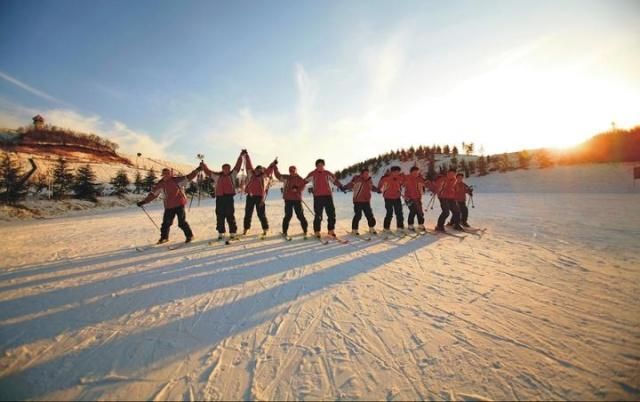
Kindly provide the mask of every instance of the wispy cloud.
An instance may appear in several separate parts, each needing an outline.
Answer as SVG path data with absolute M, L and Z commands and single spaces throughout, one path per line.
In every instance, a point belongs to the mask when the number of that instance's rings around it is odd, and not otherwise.
M 41 98 L 52 102 L 68 106 L 71 106 L 65 102 L 50 95 L 43 91 L 37 89 L 1 71 L 0 72 L 0 78 L 1 78 L 28 92 Z
M 44 116 L 47 122 L 55 126 L 72 129 L 80 132 L 93 133 L 118 143 L 122 152 L 130 154 L 142 152 L 148 156 L 175 160 L 176 158 L 169 154 L 168 150 L 175 140 L 156 140 L 148 133 L 131 129 L 124 123 L 117 121 L 106 121 L 98 115 L 84 115 L 72 109 L 61 108 L 38 110 L 20 105 L 0 97 L 0 127 L 13 128 L 29 124 L 33 115 L 38 113 Z

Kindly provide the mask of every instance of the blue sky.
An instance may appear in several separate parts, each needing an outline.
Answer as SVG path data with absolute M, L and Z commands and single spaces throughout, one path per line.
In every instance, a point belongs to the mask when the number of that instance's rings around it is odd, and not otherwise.
M 242 146 L 248 148 L 258 163 L 266 163 L 277 155 L 283 163 L 312 167 L 313 160 L 322 156 L 334 170 L 393 148 L 420 144 L 473 142 L 488 154 L 531 147 L 571 145 L 609 127 L 613 120 L 620 128 L 640 124 L 640 2 L 636 1 L 336 1 L 1 1 L 0 10 L 0 126 L 11 127 L 27 124 L 36 112 L 55 125 L 95 132 L 120 143 L 124 151 L 194 163 L 199 152 L 214 166 L 234 159 Z

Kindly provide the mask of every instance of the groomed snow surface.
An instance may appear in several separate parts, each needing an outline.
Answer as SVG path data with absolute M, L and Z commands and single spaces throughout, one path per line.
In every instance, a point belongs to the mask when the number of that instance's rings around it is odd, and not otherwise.
M 157 241 L 158 233 L 144 213 L 136 207 L 54 219 L 3 223 L 0 259 L 0 399 L 128 400 L 275 399 L 282 400 L 373 399 L 377 400 L 640 399 L 640 194 L 492 194 L 476 193 L 469 223 L 488 229 L 483 236 L 468 234 L 464 239 L 442 236 L 323 244 L 314 240 L 258 239 L 259 223 L 254 216 L 252 236 L 227 246 L 221 243 L 206 244 L 215 235 L 212 199 L 192 208 L 187 217 L 197 237 L 193 245 L 170 251 L 163 246 L 139 252 L 134 249 Z M 350 195 L 336 194 L 339 235 L 349 230 L 352 208 Z M 282 202 L 274 191 L 266 202 L 273 236 L 281 230 Z M 173 224 L 170 245 L 184 241 L 181 231 Z M 381 196 L 374 197 L 379 229 L 383 217 Z M 163 207 L 155 203 L 148 211 L 159 224 Z M 236 200 L 236 218 L 242 225 L 243 200 Z M 434 226 L 436 209 L 427 212 L 427 226 Z M 294 216 L 290 233 L 301 233 Z

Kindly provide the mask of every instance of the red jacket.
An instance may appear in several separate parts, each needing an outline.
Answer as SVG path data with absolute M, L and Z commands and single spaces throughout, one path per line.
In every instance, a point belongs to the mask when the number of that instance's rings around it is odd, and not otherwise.
M 225 174 L 222 172 L 217 172 L 209 170 L 205 164 L 204 169 L 205 173 L 209 175 L 215 182 L 215 193 L 216 197 L 227 195 L 235 195 L 235 185 L 234 180 L 238 173 L 242 164 L 242 154 L 238 159 L 234 167 L 229 174 Z
M 330 184 L 330 182 L 341 188 L 342 185 L 331 172 L 325 170 L 321 171 L 315 170 L 310 172 L 304 180 L 307 182 L 312 182 L 313 188 L 313 193 L 314 197 L 323 196 L 328 196 L 332 195 Z
M 470 187 L 463 182 L 456 182 L 455 187 L 455 200 L 458 201 L 465 202 L 466 200 L 466 194 L 470 193 Z
M 152 190 L 142 202 L 147 203 L 157 198 L 160 194 L 164 194 L 164 205 L 165 209 L 170 209 L 186 205 L 187 201 L 187 198 L 182 189 L 184 187 L 197 175 L 199 169 L 197 169 L 185 176 L 172 177 L 167 180 L 163 178 L 154 186 Z
M 270 181 L 270 177 L 274 170 L 274 164 L 272 164 L 260 175 L 256 175 L 249 155 L 246 155 L 246 168 L 249 174 L 248 182 L 245 188 L 245 193 L 250 196 L 258 196 L 265 197 L 266 193 L 268 189 L 267 183 Z
M 399 199 L 401 196 L 401 189 L 404 184 L 405 180 L 405 176 L 402 174 L 396 176 L 386 175 L 381 178 L 377 187 L 383 194 L 384 199 Z
M 439 192 L 437 193 L 439 198 L 446 199 L 455 200 L 456 195 L 455 190 L 456 178 L 449 178 L 445 176 L 440 181 Z
M 404 195 L 405 199 L 412 200 L 417 200 L 421 199 L 426 187 L 426 183 L 423 177 L 419 175 L 420 176 L 415 177 L 411 175 L 407 175 L 409 176 L 405 176 L 405 190 Z
M 371 199 L 371 195 L 372 191 L 376 191 L 377 189 L 373 184 L 372 178 L 370 177 L 366 180 L 360 176 L 356 174 L 353 178 L 351 182 L 345 186 L 345 189 L 353 189 L 353 203 L 368 203 Z
M 298 201 L 302 200 L 302 193 L 307 183 L 301 176 L 297 175 L 282 175 L 279 171 L 276 164 L 275 169 L 275 174 L 276 178 L 284 183 L 283 188 L 283 199 L 291 201 Z

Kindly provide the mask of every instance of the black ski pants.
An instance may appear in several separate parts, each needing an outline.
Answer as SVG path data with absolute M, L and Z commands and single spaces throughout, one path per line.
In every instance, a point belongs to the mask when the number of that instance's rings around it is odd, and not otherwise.
M 298 220 L 300 221 L 302 228 L 303 232 L 306 233 L 308 229 L 308 223 L 304 215 L 304 212 L 302 208 L 302 202 L 299 200 L 285 200 L 285 214 L 283 219 L 282 226 L 283 233 L 287 233 L 288 231 L 290 221 L 293 215 L 294 210 Z
M 397 228 L 400 229 L 404 228 L 404 220 L 403 213 L 402 202 L 400 198 L 396 199 L 385 199 L 385 205 L 386 213 L 383 224 L 385 230 L 390 229 L 391 221 L 395 212 Z
M 421 199 L 416 200 L 406 200 L 409 207 L 408 225 L 413 225 L 416 217 L 417 217 L 417 221 L 419 225 L 423 225 L 425 221 L 424 216 L 424 212 Z
M 182 230 L 187 238 L 194 236 L 189 225 L 186 220 L 185 206 L 181 206 L 173 208 L 165 209 L 162 222 L 161 229 L 161 238 L 168 239 L 169 237 L 170 228 L 173 223 L 175 217 L 177 216 L 178 220 L 178 225 Z
M 449 199 L 439 198 L 440 203 L 442 211 L 438 219 L 437 224 L 438 228 L 443 228 L 446 220 L 450 212 L 452 215 L 452 222 L 455 226 L 460 224 L 460 210 L 457 202 L 453 199 Z
M 463 223 L 467 224 L 468 217 L 469 211 L 465 201 L 457 201 L 458 207 L 460 211 L 460 222 Z
M 328 221 L 328 230 L 331 231 L 335 229 L 336 217 L 335 212 L 335 208 L 332 196 L 331 195 L 327 196 L 318 196 L 314 197 L 314 210 L 315 218 L 314 216 L 313 226 L 314 232 L 320 232 L 321 228 L 321 224 L 323 216 L 323 212 L 326 210 Z
M 235 217 L 234 199 L 234 195 L 224 195 L 216 197 L 216 206 L 215 211 L 217 220 L 216 225 L 218 233 L 225 233 L 225 220 L 228 224 L 229 228 L 229 232 L 233 234 L 237 233 L 237 227 Z
M 359 223 L 362 217 L 363 212 L 367 220 L 368 226 L 370 228 L 375 227 L 376 221 L 371 208 L 370 202 L 354 202 L 354 216 L 352 222 L 352 230 L 358 230 Z
M 244 222 L 244 230 L 250 229 L 254 208 L 255 208 L 263 230 L 265 231 L 269 229 L 269 226 L 265 211 L 265 205 L 263 202 L 263 196 L 255 196 L 247 195 L 246 198 Z

